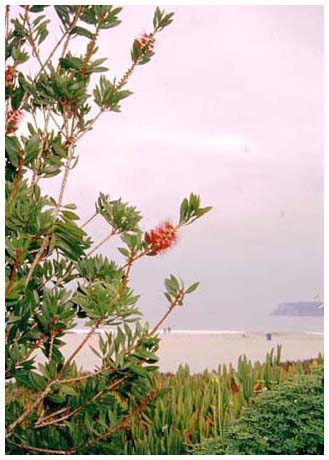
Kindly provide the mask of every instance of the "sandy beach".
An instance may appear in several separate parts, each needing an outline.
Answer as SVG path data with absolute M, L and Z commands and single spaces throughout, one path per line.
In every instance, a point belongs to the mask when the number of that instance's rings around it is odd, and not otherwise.
M 245 354 L 252 361 L 264 361 L 267 352 L 278 345 L 282 344 L 282 361 L 315 358 L 320 353 L 324 353 L 324 339 L 322 334 L 310 333 L 273 333 L 272 340 L 267 340 L 264 333 L 248 333 L 244 335 L 239 333 L 221 333 L 215 334 L 199 333 L 172 333 L 161 334 L 161 342 L 158 354 L 160 370 L 164 372 L 175 372 L 180 364 L 188 364 L 192 372 L 200 372 L 206 369 L 212 370 L 217 368 L 219 364 L 230 363 L 235 366 L 240 355 Z M 90 348 L 89 344 L 98 349 L 98 337 L 94 336 L 89 340 L 88 345 L 84 347 L 76 357 L 77 365 L 87 371 L 94 369 L 94 366 L 99 364 L 99 359 Z M 65 336 L 66 344 L 63 348 L 64 355 L 68 356 L 84 338 L 84 334 L 70 333 Z

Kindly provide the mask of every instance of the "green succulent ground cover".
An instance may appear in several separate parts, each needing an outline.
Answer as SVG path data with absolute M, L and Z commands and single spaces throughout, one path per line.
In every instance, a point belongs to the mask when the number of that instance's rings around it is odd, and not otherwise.
M 320 354 L 317 359 L 305 361 L 280 363 L 280 346 L 276 352 L 267 353 L 265 362 L 251 363 L 244 355 L 240 358 L 236 370 L 231 366 L 219 366 L 216 371 L 206 371 L 201 374 L 192 374 L 187 366 L 180 366 L 175 374 L 155 374 L 153 384 L 159 391 L 159 397 L 154 400 L 140 413 L 136 414 L 122 431 L 116 435 L 117 454 L 140 455 L 191 455 L 270 454 L 321 454 L 323 450 L 323 358 Z M 34 394 L 10 384 L 7 387 L 7 404 L 18 400 L 22 404 L 28 404 Z
M 315 372 L 323 367 L 323 359 L 321 355 L 315 360 L 281 363 L 280 358 L 281 347 L 278 347 L 277 352 L 272 351 L 268 353 L 264 362 L 253 363 L 244 356 L 240 357 L 237 368 L 230 366 L 219 366 L 217 370 L 212 372 L 206 371 L 201 374 L 191 374 L 187 366 L 180 366 L 175 374 L 157 376 L 157 385 L 163 389 L 163 395 L 155 401 L 146 414 L 138 415 L 131 423 L 127 442 L 124 447 L 124 454 L 147 455 L 171 455 L 201 453 L 205 448 L 204 443 L 211 439 L 211 452 L 203 453 L 220 453 L 230 438 L 229 430 L 244 412 L 245 407 L 253 408 L 256 401 L 272 397 L 272 392 L 278 391 L 278 397 L 284 399 L 281 393 L 290 389 L 291 393 L 301 390 L 302 399 L 307 397 L 302 384 L 306 378 L 306 385 L 316 385 L 317 391 L 315 399 L 309 404 L 319 405 L 318 421 L 321 425 L 321 397 L 323 410 L 323 394 L 321 395 L 321 379 Z M 296 413 L 292 412 L 292 417 L 300 417 L 298 424 L 303 424 L 305 410 L 310 414 L 308 406 L 304 408 L 298 398 L 300 412 Z M 267 433 L 268 436 L 276 425 L 273 421 L 273 426 L 269 426 Z M 285 403 L 289 412 L 289 394 Z M 264 413 L 264 417 L 272 418 L 272 414 Z M 310 427 L 306 425 L 303 429 L 305 434 Z M 281 390 L 281 386 L 285 381 L 287 386 Z M 247 430 L 248 421 L 242 430 Z M 256 417 L 255 426 L 258 422 Z
M 309 375 L 300 375 L 281 384 L 257 396 L 252 404 L 243 408 L 241 416 L 228 429 L 224 440 L 213 439 L 193 447 L 192 454 L 216 455 L 320 455 L 324 453 L 324 381 L 323 368 Z

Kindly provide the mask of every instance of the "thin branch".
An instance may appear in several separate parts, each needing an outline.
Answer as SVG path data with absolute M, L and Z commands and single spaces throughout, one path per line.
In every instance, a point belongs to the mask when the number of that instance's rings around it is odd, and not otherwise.
M 88 333 L 75 350 L 66 361 L 61 370 L 58 376 L 62 375 L 72 361 L 75 357 L 80 351 L 94 333 L 97 328 L 100 324 L 101 323 L 101 319 L 99 319 L 92 327 Z
M 56 419 L 52 418 L 56 415 L 59 415 L 60 413 L 68 410 L 68 408 L 66 408 L 51 414 L 38 420 L 35 425 L 35 428 L 38 428 L 51 425 L 55 425 L 64 421 L 74 416 L 82 410 L 84 409 L 84 406 L 79 406 L 79 407 L 68 413 Z M 106 389 L 110 391 L 114 389 L 129 377 L 129 374 L 128 374 L 111 383 Z M 104 394 L 103 390 L 93 396 L 93 398 L 88 402 L 91 403 L 95 401 Z M 67 382 L 68 378 L 67 380 L 60 380 L 59 383 Z
M 181 299 L 183 295 L 183 293 L 181 290 L 177 292 L 177 293 L 170 305 L 167 311 L 163 316 L 153 328 L 149 333 L 150 336 L 154 335 L 161 325 L 166 319 L 174 308 L 175 308 L 177 304 Z
M 51 419 L 57 415 L 60 415 L 64 413 L 65 412 L 67 413 L 69 410 L 68 406 L 63 408 L 58 410 L 48 415 L 41 418 L 35 423 L 34 427 L 36 428 L 42 425 L 40 424 L 43 422 L 47 423 L 50 419 Z
M 86 52 L 82 62 L 80 73 L 82 77 L 84 77 L 86 72 L 89 61 L 95 48 L 96 44 L 99 34 L 100 28 L 102 25 L 106 17 L 106 14 L 102 14 L 99 19 L 99 21 L 97 24 L 95 33 L 94 33 L 92 38 L 88 43 Z
M 64 174 L 58 198 L 56 207 L 55 218 L 57 217 L 61 206 L 62 206 L 65 189 L 67 184 L 70 167 L 72 161 L 74 149 L 72 144 L 69 144 L 68 150 L 68 154 L 66 162 L 64 169 Z
M 24 362 L 29 359 L 29 358 L 36 349 L 45 341 L 46 337 L 47 336 L 42 335 L 34 344 L 31 348 L 19 361 L 15 362 L 12 368 L 6 370 L 5 373 L 7 373 L 7 374 L 18 367 L 19 366 Z M 34 327 L 32 326 L 30 329 L 31 329 Z
M 140 60 L 140 58 L 133 62 L 133 64 L 128 69 L 120 80 L 116 86 L 116 89 L 120 89 L 127 83 L 135 68 L 138 64 Z
M 12 202 L 18 190 L 20 180 L 21 180 L 23 170 L 24 162 L 25 150 L 21 149 L 20 152 L 19 162 L 16 175 L 15 178 L 10 195 L 8 200 L 9 204 Z
M 34 452 L 38 452 L 48 454 L 66 455 L 71 453 L 71 450 L 60 450 L 41 448 L 35 447 L 24 444 L 20 444 L 14 441 L 10 440 L 8 441 L 10 443 L 25 450 L 29 450 Z
M 26 6 L 25 7 L 25 13 L 24 18 L 26 22 L 28 28 L 29 36 L 28 40 L 32 48 L 33 53 L 37 60 L 40 66 L 40 71 L 44 72 L 47 77 L 48 75 L 44 65 L 41 60 L 38 49 L 33 36 L 33 32 L 31 24 L 29 18 L 29 12 L 30 6 L 28 5 Z
M 100 110 L 94 118 L 95 119 L 90 120 L 89 123 L 88 127 L 79 132 L 76 137 L 76 141 L 79 141 L 86 133 L 87 132 L 91 130 L 101 115 L 105 112 L 105 108 L 101 108 Z
M 71 38 L 70 34 L 76 25 L 80 17 L 83 13 L 85 8 L 85 6 L 81 5 L 80 4 L 70 26 L 63 36 L 60 42 L 61 42 L 62 42 L 66 35 L 68 35 L 65 43 L 62 50 L 61 57 L 64 57 Z M 59 43 L 57 47 L 53 51 L 48 58 L 47 61 L 49 61 L 60 44 L 61 43 Z
M 144 250 L 134 257 L 133 262 L 134 262 L 139 259 L 145 255 L 147 255 L 149 251 L 145 250 Z M 128 267 L 129 265 L 129 260 L 122 268 L 124 269 Z
M 44 114 L 45 120 L 43 132 L 44 131 L 40 141 L 38 153 L 35 162 L 35 166 L 33 170 L 32 180 L 31 181 L 31 185 L 32 187 L 36 184 L 38 176 L 38 172 L 40 167 L 41 158 L 43 153 L 43 149 L 46 142 L 48 138 L 48 127 L 51 110 L 48 105 L 46 110 L 46 114 Z
M 62 128 L 56 119 L 52 112 L 51 111 L 50 116 L 52 120 L 56 126 L 59 132 L 65 137 L 65 135 L 63 131 L 63 125 Z
M 83 228 L 89 224 L 98 214 L 97 210 L 89 219 L 82 224 L 80 228 Z
M 5 12 L 5 39 L 7 40 L 9 37 L 9 21 L 10 9 L 10 5 L 6 5 Z
M 146 405 L 156 396 L 156 391 L 152 390 L 142 402 L 129 414 L 118 424 L 100 436 L 90 442 L 87 443 L 87 446 L 92 446 L 105 439 L 114 433 L 122 429 L 127 426 L 131 419 L 143 410 Z M 76 449 L 72 450 L 76 452 Z
M 44 239 L 42 244 L 36 255 L 31 266 L 26 279 L 25 286 L 27 286 L 31 279 L 34 271 L 36 267 L 42 259 L 43 256 L 49 244 L 50 235 L 48 234 L 47 234 Z
M 92 250 L 87 253 L 87 257 L 91 256 L 95 251 L 96 251 L 106 242 L 113 236 L 117 234 L 118 233 L 114 230 L 112 230 L 108 235 L 95 246 Z
M 49 348 L 49 355 L 48 360 L 50 361 L 52 358 L 54 343 L 55 338 L 56 336 L 55 334 L 51 334 Z
M 13 265 L 11 273 L 10 278 L 6 287 L 5 292 L 5 293 L 6 298 L 9 294 L 11 290 L 16 276 L 17 270 L 19 266 L 19 259 L 21 255 L 21 250 L 18 248 L 17 247 L 15 254 L 15 258 L 13 262 Z
M 49 393 L 53 384 L 57 382 L 54 380 L 48 383 L 48 384 L 37 399 L 14 421 L 6 428 L 6 438 L 10 436 L 17 425 L 21 424 L 30 413 L 34 411 L 34 410 L 39 404 Z

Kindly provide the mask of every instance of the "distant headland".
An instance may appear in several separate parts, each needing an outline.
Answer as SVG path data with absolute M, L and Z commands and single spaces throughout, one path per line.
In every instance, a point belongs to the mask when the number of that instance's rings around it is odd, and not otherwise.
M 276 309 L 270 314 L 280 316 L 323 316 L 324 312 L 323 308 L 320 308 L 320 302 L 312 301 L 299 301 L 297 302 L 290 302 L 280 303 Z

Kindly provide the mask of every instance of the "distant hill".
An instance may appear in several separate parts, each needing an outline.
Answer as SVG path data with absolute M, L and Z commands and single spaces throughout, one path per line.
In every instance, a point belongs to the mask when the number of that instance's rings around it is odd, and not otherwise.
M 281 316 L 324 316 L 324 311 L 320 306 L 320 302 L 310 301 L 300 301 L 298 302 L 290 302 L 280 303 L 276 309 L 272 313 L 272 315 Z

